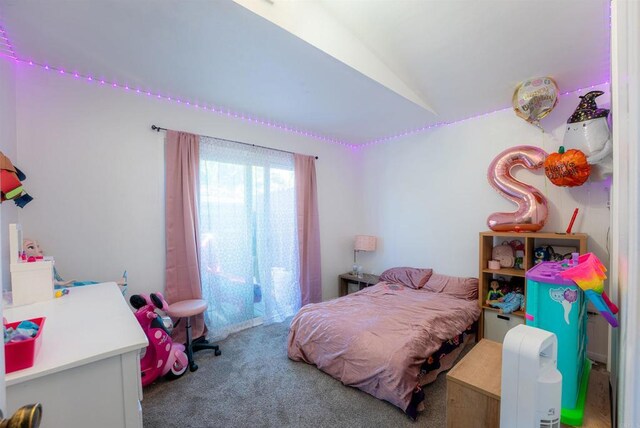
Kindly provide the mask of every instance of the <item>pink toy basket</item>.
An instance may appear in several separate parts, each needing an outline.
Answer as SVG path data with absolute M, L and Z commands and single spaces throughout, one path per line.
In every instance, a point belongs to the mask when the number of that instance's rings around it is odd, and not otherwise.
M 38 325 L 39 329 L 35 337 L 33 338 L 18 342 L 10 342 L 5 344 L 5 370 L 6 374 L 19 370 L 25 369 L 33 366 L 41 345 L 41 339 L 45 317 L 41 317 L 28 320 Z M 6 327 L 11 327 L 16 328 L 20 321 L 7 324 Z

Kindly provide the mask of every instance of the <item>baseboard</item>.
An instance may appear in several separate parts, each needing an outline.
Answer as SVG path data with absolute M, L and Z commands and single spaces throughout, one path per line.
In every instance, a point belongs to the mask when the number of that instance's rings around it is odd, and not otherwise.
M 587 351 L 587 357 L 593 361 L 594 361 L 606 364 L 607 362 L 607 356 L 606 354 L 602 354 L 589 351 Z

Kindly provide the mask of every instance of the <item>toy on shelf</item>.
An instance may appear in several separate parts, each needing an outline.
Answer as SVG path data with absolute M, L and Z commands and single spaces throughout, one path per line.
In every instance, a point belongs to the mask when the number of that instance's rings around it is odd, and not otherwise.
M 524 310 L 525 305 L 525 301 L 521 285 L 516 285 L 513 290 L 505 295 L 505 296 L 493 301 L 488 301 L 487 303 L 492 306 L 500 309 L 500 313 L 507 314 L 511 313 L 517 310 Z
M 514 252 L 517 251 L 521 250 L 524 251 L 525 247 L 524 243 L 520 240 L 516 239 L 515 240 L 509 241 L 509 245 L 513 248 Z
M 592 253 L 587 253 L 577 258 L 577 264 L 574 263 L 572 267 L 560 272 L 560 276 L 574 282 L 584 291 L 586 295 L 596 308 L 612 327 L 618 327 L 618 322 L 614 315 L 618 313 L 618 308 L 608 297 L 604 290 L 604 280 L 607 278 L 605 274 L 606 269 L 597 257 Z
M 503 295 L 499 297 L 503 297 L 507 294 L 511 292 L 515 283 L 515 277 L 510 277 L 509 281 L 503 276 L 499 276 L 494 278 L 490 281 L 490 286 L 493 281 L 496 281 L 498 284 L 499 290 Z M 496 298 L 492 300 L 497 300 Z
M 549 253 L 547 249 L 549 247 L 536 247 L 534 250 L 534 264 L 538 264 L 544 261 L 549 259 Z
M 503 296 L 505 296 L 509 293 L 512 292 L 512 286 L 510 282 L 511 281 L 507 281 L 503 278 L 499 280 L 500 282 L 500 289 L 503 294 Z
M 541 246 L 534 249 L 534 264 L 538 264 L 544 261 L 560 261 L 564 260 L 571 259 L 571 253 L 556 252 L 556 250 L 550 244 L 545 246 Z M 569 248 L 563 247 L 556 247 L 558 248 L 567 250 Z
M 514 254 L 514 263 L 513 267 L 517 269 L 524 269 L 524 255 L 525 245 L 521 240 L 515 239 L 507 243 L 512 247 Z
M 492 260 L 497 260 L 500 264 L 501 267 L 505 267 L 509 268 L 514 266 L 515 258 L 514 250 L 511 245 L 507 242 L 503 242 L 502 244 L 497 246 L 493 247 L 492 252 Z
M 487 295 L 486 303 L 490 305 L 490 301 L 494 301 L 504 297 L 504 293 L 503 292 L 500 288 L 501 287 L 499 281 L 495 279 L 491 280 L 491 281 L 489 285 L 490 289 Z

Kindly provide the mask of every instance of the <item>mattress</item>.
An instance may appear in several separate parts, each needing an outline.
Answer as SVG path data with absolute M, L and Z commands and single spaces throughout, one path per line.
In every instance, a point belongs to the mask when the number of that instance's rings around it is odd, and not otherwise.
M 356 293 L 330 301 L 304 306 L 292 320 L 288 340 L 288 356 L 293 360 L 313 364 L 346 385 L 358 388 L 378 398 L 388 401 L 406 412 L 415 402 L 414 393 L 418 387 L 421 369 L 427 358 L 439 349 L 445 341 L 463 333 L 481 315 L 477 300 L 468 300 L 422 288 L 417 290 L 397 284 L 382 282 Z

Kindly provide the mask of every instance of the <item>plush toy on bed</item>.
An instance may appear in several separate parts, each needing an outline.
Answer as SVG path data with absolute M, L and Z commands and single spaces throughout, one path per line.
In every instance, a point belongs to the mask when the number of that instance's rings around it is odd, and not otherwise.
M 506 314 L 511 313 L 517 310 L 524 310 L 525 302 L 524 296 L 522 293 L 522 287 L 518 285 L 515 286 L 513 291 L 495 301 L 487 302 L 492 306 L 500 309 L 500 313 Z
M 38 242 L 32 239 L 23 239 L 23 248 L 27 259 L 32 258 L 36 260 L 44 257 L 43 252 Z M 100 282 L 92 281 L 88 281 L 64 280 L 59 274 L 54 266 L 53 270 L 54 272 L 54 285 L 56 289 L 67 287 L 81 286 L 88 285 L 97 284 Z M 127 288 L 127 272 L 125 271 L 120 279 L 116 282 L 124 295 Z

